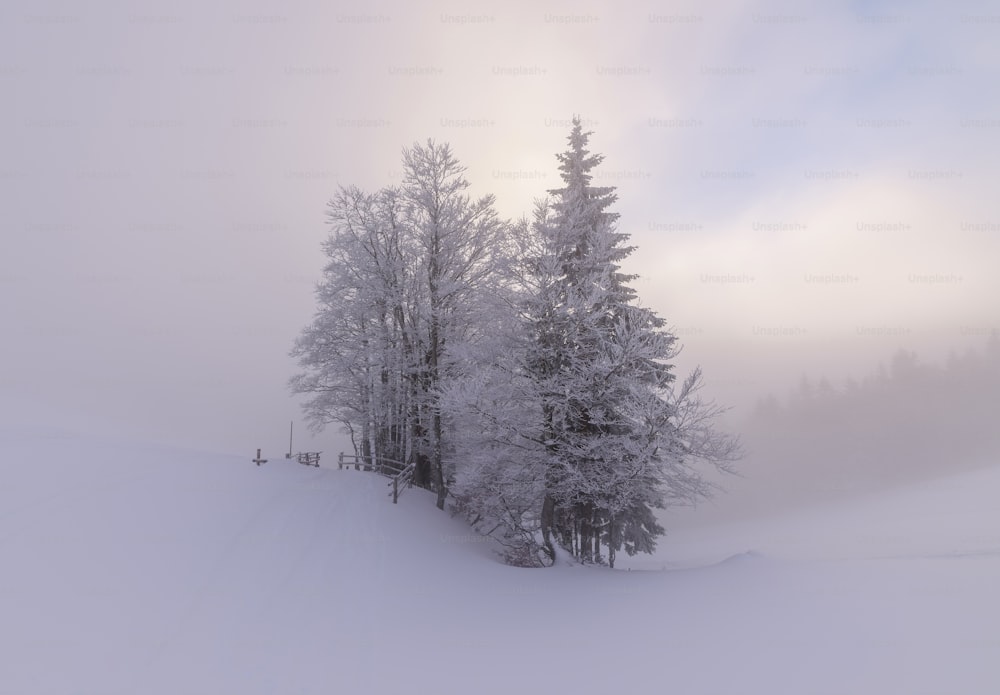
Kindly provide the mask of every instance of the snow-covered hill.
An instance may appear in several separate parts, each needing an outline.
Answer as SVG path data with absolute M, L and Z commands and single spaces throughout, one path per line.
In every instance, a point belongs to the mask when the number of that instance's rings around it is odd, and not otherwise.
M 276 457 L 258 469 L 247 456 L 227 457 L 62 436 L 0 432 L 0 693 L 213 693 L 349 693 L 670 692 L 687 694 L 1000 693 L 1000 504 L 1000 467 L 830 509 L 738 526 L 690 527 L 666 538 L 657 557 L 633 559 L 631 572 L 566 566 L 540 571 L 506 567 L 461 523 L 436 510 L 424 492 L 411 490 L 393 507 L 383 479 L 364 472 L 312 469 Z

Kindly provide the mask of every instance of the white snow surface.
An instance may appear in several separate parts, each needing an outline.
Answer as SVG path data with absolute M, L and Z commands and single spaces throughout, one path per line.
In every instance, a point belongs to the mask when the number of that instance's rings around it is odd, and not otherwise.
M 688 695 L 996 694 L 1000 687 L 1000 466 L 820 510 L 748 523 L 711 527 L 689 526 L 664 538 L 657 556 L 628 559 L 632 571 L 566 565 L 540 570 L 509 568 L 460 521 L 436 510 L 428 493 L 411 489 L 393 506 L 384 479 L 363 471 L 307 468 L 275 454 L 260 468 L 246 456 L 223 456 L 47 433 L 0 432 L 0 694 L 79 694 L 562 693 L 667 692 Z

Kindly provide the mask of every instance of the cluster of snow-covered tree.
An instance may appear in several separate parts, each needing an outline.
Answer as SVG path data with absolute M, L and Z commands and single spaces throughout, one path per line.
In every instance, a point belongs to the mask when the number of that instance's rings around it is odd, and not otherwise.
M 712 427 L 717 408 L 699 398 L 700 371 L 676 381 L 671 362 L 679 347 L 662 318 L 640 304 L 619 264 L 633 251 L 609 209 L 616 199 L 613 188 L 591 186 L 592 171 L 603 159 L 587 151 L 588 135 L 575 119 L 567 151 L 557 156 L 564 186 L 537 203 L 532 217 L 510 223 L 496 214 L 493 197 L 471 198 L 463 168 L 446 145 L 430 142 L 403 150 L 403 183 L 371 193 L 343 187 L 329 203 L 331 233 L 323 248 L 329 261 L 317 291 L 319 310 L 292 350 L 303 370 L 290 381 L 293 391 L 309 396 L 303 407 L 314 428 L 337 422 L 349 433 L 360 456 L 415 464 L 413 482 L 436 492 L 439 509 L 449 501 L 479 532 L 495 536 L 508 548 L 508 561 L 528 565 L 553 563 L 561 548 L 585 562 L 614 563 L 616 551 L 651 552 L 662 529 L 653 510 L 706 497 L 713 489 L 701 473 L 704 464 L 727 470 L 738 455 L 738 441 Z

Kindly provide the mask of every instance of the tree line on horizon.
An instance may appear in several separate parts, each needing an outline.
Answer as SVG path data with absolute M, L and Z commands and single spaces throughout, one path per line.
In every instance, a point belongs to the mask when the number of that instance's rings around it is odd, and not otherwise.
M 797 386 L 782 398 L 771 395 L 759 399 L 744 424 L 746 438 L 755 458 L 767 463 L 773 475 L 787 485 L 796 482 L 827 495 L 862 492 L 979 467 L 995 460 L 1000 434 L 995 422 L 1000 408 L 1000 336 L 995 332 L 986 337 L 981 348 L 951 353 L 942 364 L 929 363 L 912 350 L 900 349 L 864 377 L 839 380 L 802 377 Z

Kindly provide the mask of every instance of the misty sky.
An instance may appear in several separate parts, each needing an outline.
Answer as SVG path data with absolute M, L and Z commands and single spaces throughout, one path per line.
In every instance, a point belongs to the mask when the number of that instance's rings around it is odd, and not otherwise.
M 626 269 L 640 273 L 639 296 L 673 325 L 685 344 L 680 370 L 703 364 L 709 393 L 741 410 L 766 391 L 781 393 L 805 374 L 837 378 L 869 372 L 902 346 L 931 359 L 981 343 L 1000 322 L 1000 209 L 996 163 L 1000 154 L 1000 11 L 986 3 L 543 2 L 465 3 L 224 2 L 82 3 L 13 0 L 0 10 L 0 182 L 3 216 L 0 250 L 0 414 L 6 423 L 55 425 L 235 452 L 280 454 L 299 411 L 285 384 L 296 367 L 286 353 L 314 310 L 313 286 L 321 275 L 326 203 L 338 184 L 375 188 L 400 181 L 400 148 L 430 138 L 449 142 L 468 169 L 473 194 L 495 193 L 505 217 L 529 213 L 532 199 L 559 185 L 554 154 L 564 149 L 571 117 L 578 113 L 593 132 L 592 147 L 607 157 L 596 182 L 618 186 L 621 227 L 639 248 Z M 333 431 L 310 440 L 300 424 L 296 448 L 338 451 L 343 443 Z

